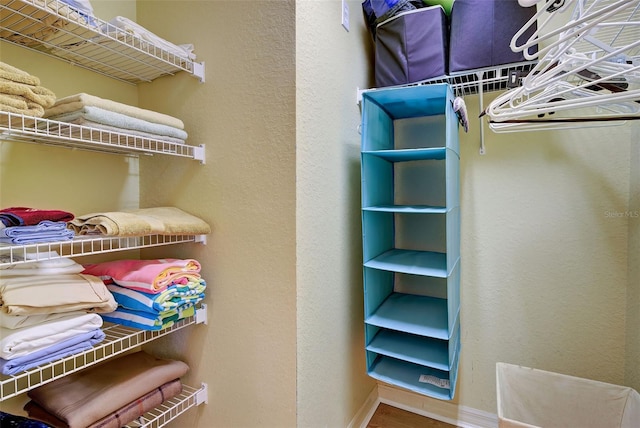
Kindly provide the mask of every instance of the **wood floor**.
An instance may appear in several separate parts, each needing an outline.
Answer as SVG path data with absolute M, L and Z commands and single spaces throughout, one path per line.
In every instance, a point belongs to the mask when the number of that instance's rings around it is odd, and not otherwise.
M 417 414 L 393 407 L 380 402 L 373 416 L 369 422 L 366 428 L 455 428 L 455 426 Z

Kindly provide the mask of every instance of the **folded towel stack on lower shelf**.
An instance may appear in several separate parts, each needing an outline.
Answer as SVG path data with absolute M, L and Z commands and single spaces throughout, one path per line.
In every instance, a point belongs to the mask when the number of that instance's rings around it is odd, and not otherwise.
M 172 143 L 183 144 L 189 135 L 184 129 L 184 124 L 180 119 L 161 113 L 125 104 L 84 93 L 80 93 L 58 99 L 53 106 L 45 110 L 44 117 L 52 120 L 86 126 L 86 128 L 74 128 L 73 130 L 78 138 L 92 139 L 92 132 L 105 131 L 122 135 L 118 137 L 124 139 L 134 136 Z
M 97 313 L 113 311 L 117 306 L 116 300 L 101 280 L 94 276 L 81 274 L 83 266 L 69 259 L 52 259 L 23 264 L 0 270 L 0 372 L 8 376 L 90 349 L 105 338 L 105 334 L 102 330 L 103 320 Z

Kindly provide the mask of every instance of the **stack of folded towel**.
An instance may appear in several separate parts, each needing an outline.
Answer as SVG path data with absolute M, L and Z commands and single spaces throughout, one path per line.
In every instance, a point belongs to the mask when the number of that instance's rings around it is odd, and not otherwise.
M 37 77 L 17 68 L 0 61 L 0 111 L 27 115 L 37 117 L 43 116 L 45 109 L 54 105 L 56 98 L 55 94 L 50 90 L 40 85 L 40 81 Z
M 5 243 L 21 245 L 36 243 L 65 241 L 73 239 L 74 235 L 73 230 L 67 228 L 67 222 L 73 219 L 74 215 L 67 211 L 32 208 L 28 207 L 11 207 L 0 210 L 0 243 Z
M 113 312 L 100 314 L 105 321 L 147 330 L 160 330 L 171 326 L 177 321 L 195 314 L 195 306 L 205 298 L 206 283 L 199 274 L 201 267 L 199 262 L 193 259 L 154 259 L 152 260 L 122 260 L 84 265 L 83 273 L 96 276 L 102 279 L 118 304 L 118 308 Z
M 106 131 L 115 132 L 174 143 L 183 144 L 188 136 L 184 129 L 184 124 L 180 119 L 161 113 L 136 107 L 84 93 L 81 93 L 58 99 L 55 104 L 44 112 L 44 117 L 52 120 L 86 126 Z
M 155 207 L 124 211 L 91 213 L 77 216 L 67 224 L 78 235 L 129 236 L 139 236 L 152 234 L 165 235 L 194 235 L 209 234 L 211 230 L 210 226 L 201 219 L 175 207 Z
M 131 422 L 148 411 L 158 406 L 164 401 L 176 396 L 182 392 L 182 383 L 180 379 L 189 369 L 188 365 L 182 361 L 156 358 L 142 351 L 129 354 L 56 380 L 29 391 L 27 395 L 31 399 L 24 407 L 30 418 L 37 419 L 57 428 L 119 428 Z
M 115 300 L 100 278 L 80 273 L 84 270 L 83 266 L 70 259 L 58 258 L 56 252 L 50 254 L 42 253 L 32 256 L 46 259 L 3 267 L 0 271 L 0 371 L 4 374 L 14 374 L 68 356 L 87 350 L 104 339 L 105 335 L 102 330 L 103 320 L 98 314 L 102 312 L 112 312 L 117 306 Z

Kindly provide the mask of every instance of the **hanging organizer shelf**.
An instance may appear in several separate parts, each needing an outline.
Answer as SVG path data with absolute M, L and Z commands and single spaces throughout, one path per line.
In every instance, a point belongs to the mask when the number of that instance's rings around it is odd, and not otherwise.
M 186 71 L 204 82 L 204 63 L 195 62 L 192 58 L 179 56 L 174 53 L 148 42 L 138 35 L 124 30 L 98 18 L 84 16 L 69 8 L 65 3 L 54 0 L 1 0 L 0 5 L 0 37 L 5 41 L 58 58 L 73 64 L 116 79 L 134 84 L 151 81 L 160 76 L 171 75 L 181 71 Z
M 180 320 L 166 329 L 155 331 L 141 330 L 116 324 L 105 323 L 102 329 L 106 335 L 105 339 L 99 344 L 88 350 L 14 375 L 0 375 L 0 401 L 16 396 L 49 382 L 86 368 L 127 352 L 161 337 L 194 324 L 207 323 L 207 308 L 204 304 L 196 310 L 195 316 Z M 198 395 L 199 390 L 188 389 L 184 392 L 192 391 L 186 395 Z M 199 398 L 192 405 L 199 404 L 207 400 Z M 206 390 L 204 385 L 201 389 Z
M 453 94 L 449 84 L 434 85 L 383 89 L 365 93 L 362 108 L 362 141 L 361 160 L 365 346 L 368 374 L 375 379 L 435 398 L 449 400 L 454 397 L 460 348 L 460 230 L 458 121 L 452 105 Z
M 53 145 L 68 148 L 136 156 L 140 154 L 149 155 L 161 154 L 170 156 L 185 157 L 205 163 L 205 150 L 204 145 L 197 146 L 175 143 L 118 132 L 108 131 L 85 126 L 5 112 L 0 112 L 0 140 Z
M 146 235 L 144 236 L 122 237 L 85 237 L 79 236 L 69 241 L 65 241 L 20 245 L 0 245 L 0 267 L 18 264 L 58 258 L 65 258 L 85 256 L 119 251 L 148 248 L 166 245 L 197 242 L 206 243 L 206 235 Z

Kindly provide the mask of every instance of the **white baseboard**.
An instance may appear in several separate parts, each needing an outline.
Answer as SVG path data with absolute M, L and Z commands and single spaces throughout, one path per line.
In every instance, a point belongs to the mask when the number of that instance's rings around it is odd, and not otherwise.
M 379 403 L 384 403 L 389 405 L 463 428 L 495 428 L 499 425 L 497 415 L 476 409 L 428 397 L 379 383 L 370 395 L 350 424 L 348 428 L 365 428 L 373 415 Z
M 377 385 L 371 392 L 355 416 L 350 423 L 347 428 L 365 428 L 375 412 L 376 408 L 380 402 L 378 398 L 378 390 Z

